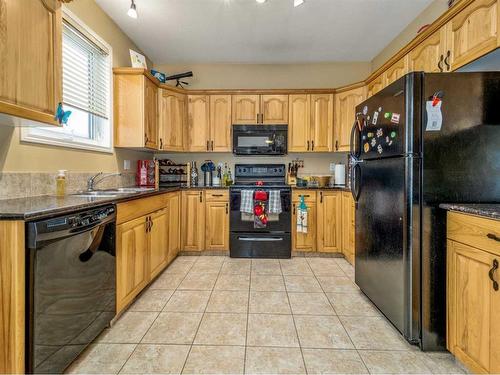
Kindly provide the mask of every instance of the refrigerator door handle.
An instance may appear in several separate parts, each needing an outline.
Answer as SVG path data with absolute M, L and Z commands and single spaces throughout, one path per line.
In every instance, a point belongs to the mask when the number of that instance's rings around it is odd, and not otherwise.
M 365 119 L 361 120 L 358 118 L 359 114 L 357 114 L 351 130 L 350 139 L 350 154 L 353 159 L 357 160 L 360 156 L 361 153 L 360 148 L 360 141 L 356 141 L 360 138 L 356 134 L 361 132 L 358 128 L 358 122 L 361 121 L 365 121 L 363 120 Z
M 352 196 L 355 204 L 355 208 L 359 207 L 358 206 L 359 192 L 360 194 L 359 178 L 361 170 L 360 165 L 359 167 L 359 162 L 356 162 L 352 164 L 351 171 L 351 180 L 350 187 Z

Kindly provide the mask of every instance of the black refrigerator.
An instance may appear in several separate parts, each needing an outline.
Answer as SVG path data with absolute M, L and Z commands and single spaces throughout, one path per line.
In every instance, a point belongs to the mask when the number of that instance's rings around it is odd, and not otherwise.
M 429 74 L 419 72 L 406 75 L 356 107 L 356 119 L 351 132 L 351 158 L 350 182 L 356 208 L 356 232 L 355 281 L 363 292 L 384 314 L 409 342 L 420 346 L 421 350 L 444 350 L 446 346 L 446 212 L 438 207 L 440 203 L 461 202 L 500 202 L 500 72 L 480 73 L 443 73 Z

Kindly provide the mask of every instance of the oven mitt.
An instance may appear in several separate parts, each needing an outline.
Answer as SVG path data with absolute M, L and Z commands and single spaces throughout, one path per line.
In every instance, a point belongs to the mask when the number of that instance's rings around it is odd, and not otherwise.
M 257 201 L 256 199 L 254 209 L 254 228 L 264 228 L 268 225 L 267 224 L 268 221 L 266 212 L 265 201 Z

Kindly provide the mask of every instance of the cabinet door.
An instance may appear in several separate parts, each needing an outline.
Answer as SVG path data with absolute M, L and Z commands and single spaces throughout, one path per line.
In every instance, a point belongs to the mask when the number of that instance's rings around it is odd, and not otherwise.
M 0 112 L 52 124 L 56 124 L 54 117 L 57 105 L 62 99 L 62 30 L 61 7 L 60 1 L 54 0 L 32 0 L 28 1 L 10 0 L 0 0 Z
M 181 206 L 182 213 L 182 236 L 183 250 L 188 251 L 200 251 L 204 250 L 205 240 L 205 210 L 203 192 L 203 191 L 195 190 L 191 191 L 182 191 L 182 208 Z
M 151 279 L 158 275 L 168 264 L 169 254 L 169 246 L 168 248 L 169 240 L 168 236 L 169 232 L 169 219 L 170 213 L 168 205 L 167 207 L 156 212 L 150 215 L 151 220 L 150 227 L 151 227 L 149 236 L 150 244 L 149 246 L 150 250 L 150 275 Z
M 229 250 L 229 202 L 219 202 L 210 201 L 206 203 L 206 239 L 205 250 Z
M 317 240 L 316 236 L 317 228 L 317 213 L 316 202 L 306 201 L 306 205 L 308 209 L 307 222 L 308 229 L 307 233 L 297 232 L 297 209 L 301 201 L 294 201 L 292 204 L 292 249 L 295 251 L 305 251 L 309 252 L 317 250 Z
M 365 97 L 364 87 L 354 89 L 336 94 L 335 97 L 335 106 L 334 111 L 335 119 L 334 123 L 335 133 L 335 151 L 350 151 L 350 139 L 351 131 L 355 118 L 355 107 L 363 101 Z
M 493 354 L 498 351 L 498 338 L 494 335 L 499 332 L 495 327 L 498 321 L 499 301 L 500 291 L 494 291 L 489 275 L 494 260 L 500 261 L 500 257 L 496 257 L 489 253 L 448 239 L 447 246 L 447 321 L 448 349 L 474 373 L 498 372 L 498 355 Z M 498 281 L 498 270 L 494 275 Z M 492 366 L 496 367 L 494 372 Z
M 220 152 L 231 152 L 232 148 L 231 129 L 231 95 L 210 95 L 210 147 L 211 151 Z
M 443 72 L 445 69 L 444 59 L 445 55 L 446 35 L 446 29 L 442 28 L 417 45 L 409 54 L 409 69 L 414 72 L 419 71 L 430 72 Z
M 451 64 L 451 70 L 455 70 L 464 65 L 497 48 L 500 44 L 500 36 L 498 32 L 499 25 L 498 0 L 476 0 L 454 17 L 449 23 L 450 32 L 449 47 L 452 59 Z
M 160 127 L 160 149 L 167 151 L 184 151 L 184 130 L 186 122 L 186 96 L 163 89 L 161 89 L 159 97 Z
M 354 264 L 354 233 L 354 204 L 351 193 L 347 192 L 343 192 L 342 195 L 342 251 L 346 259 L 352 264 Z
M 190 151 L 210 151 L 210 144 L 209 140 L 210 136 L 210 130 L 209 126 L 210 122 L 210 101 L 208 95 L 188 95 L 188 116 L 189 120 L 188 135 L 188 144 L 187 149 Z
M 153 149 L 158 149 L 159 134 L 158 129 L 159 126 L 158 121 L 158 89 L 156 85 L 148 79 L 144 78 L 145 85 L 144 90 L 145 90 L 144 101 L 144 115 L 145 147 Z
M 116 246 L 117 276 L 116 274 L 117 290 L 117 312 L 119 312 L 146 286 L 149 281 L 148 242 L 148 235 L 146 231 L 146 217 L 142 217 L 117 225 Z
M 384 73 L 385 86 L 387 86 L 394 82 L 409 72 L 409 56 L 407 55 L 401 59 L 388 68 Z
M 181 243 L 180 236 L 180 212 L 181 202 L 180 193 L 178 192 L 170 195 L 168 199 L 169 216 L 168 233 L 168 262 L 170 263 L 176 257 L 180 250 Z
M 289 122 L 288 127 L 289 145 L 288 143 L 289 152 L 302 152 L 309 151 L 310 147 L 310 133 L 311 129 L 310 124 L 311 120 L 310 113 L 310 95 L 305 94 L 289 95 Z
M 317 203 L 318 207 L 318 229 L 317 233 L 318 237 L 318 251 L 323 252 L 341 252 L 342 246 L 342 191 L 319 191 L 319 198 Z
M 265 124 L 288 124 L 288 95 L 261 95 L 261 101 L 262 123 Z
M 258 116 L 260 112 L 260 95 L 232 95 L 232 124 L 254 124 L 258 123 Z
M 376 78 L 369 83 L 368 82 L 367 91 L 367 98 L 371 97 L 372 96 L 383 89 L 385 87 L 384 84 L 385 83 L 383 73 Z
M 333 135 L 333 94 L 315 94 L 311 96 L 311 151 L 321 152 L 332 151 Z

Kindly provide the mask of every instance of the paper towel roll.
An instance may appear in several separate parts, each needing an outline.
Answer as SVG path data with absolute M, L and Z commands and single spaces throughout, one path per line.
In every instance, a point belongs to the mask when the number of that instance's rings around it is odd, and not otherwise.
M 336 164 L 335 167 L 335 185 L 345 185 L 345 165 L 343 164 Z

